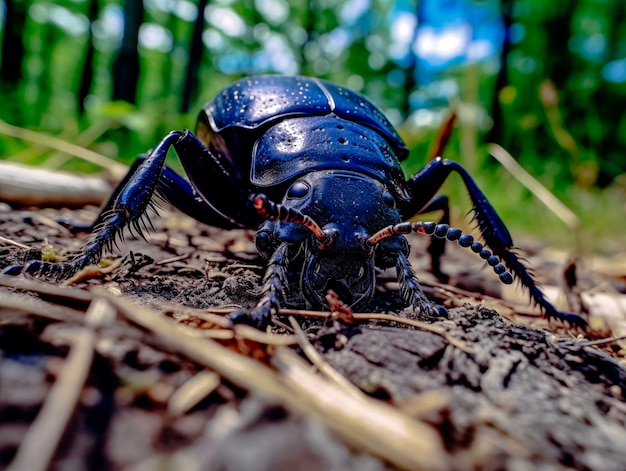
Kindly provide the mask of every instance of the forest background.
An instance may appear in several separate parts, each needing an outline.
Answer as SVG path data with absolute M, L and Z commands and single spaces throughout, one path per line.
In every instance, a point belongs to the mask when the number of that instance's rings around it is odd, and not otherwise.
M 219 89 L 244 76 L 269 73 L 310 75 L 334 81 L 365 94 L 384 110 L 412 151 L 404 166 L 407 175 L 423 167 L 443 124 L 454 109 L 458 119 L 444 156 L 459 161 L 473 174 L 514 234 L 534 234 L 552 243 L 607 252 L 623 247 L 626 240 L 626 37 L 626 3 L 620 0 L 396 0 L 242 0 L 128 0 L 124 1 L 80 0 L 43 1 L 5 0 L 0 3 L 0 159 L 53 169 L 98 173 L 101 169 L 73 156 L 13 136 L 17 127 L 60 138 L 128 164 L 139 154 L 153 147 L 170 129 L 193 128 L 198 111 Z M 566 224 L 490 155 L 491 143 L 499 144 L 581 219 L 576 228 Z M 443 190 L 450 195 L 456 219 L 462 219 L 470 207 L 459 180 L 453 177 Z

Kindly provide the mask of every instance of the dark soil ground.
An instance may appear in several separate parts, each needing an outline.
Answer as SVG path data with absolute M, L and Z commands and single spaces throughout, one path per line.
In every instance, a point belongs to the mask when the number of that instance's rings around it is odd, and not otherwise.
M 547 324 L 531 309 L 504 301 L 496 277 L 472 255 L 452 246 L 443 268 L 452 276 L 448 285 L 439 284 L 428 271 L 425 239 L 412 238 L 412 261 L 429 296 L 449 307 L 449 319 L 426 320 L 449 335 L 379 320 L 353 324 L 298 316 L 298 322 L 324 363 L 375 401 L 348 420 L 322 390 L 300 403 L 329 402 L 318 406 L 297 406 L 301 393 L 269 393 L 260 379 L 241 379 L 233 369 L 228 371 L 190 351 L 196 339 L 190 335 L 187 347 L 172 336 L 179 326 L 190 327 L 233 352 L 283 381 L 284 390 L 297 391 L 277 359 L 280 348 L 262 340 L 243 340 L 207 312 L 214 308 L 252 308 L 258 299 L 265 265 L 255 252 L 251 232 L 216 230 L 164 209 L 148 242 L 130 237 L 107 260 L 121 263 L 104 273 L 92 273 L 66 289 L 67 297 L 41 292 L 43 283 L 17 287 L 5 276 L 0 284 L 0 468 L 36 470 L 29 458 L 52 446 L 51 469 L 371 470 L 388 469 L 563 469 L 626 470 L 626 371 L 619 343 L 607 343 L 596 347 L 567 327 Z M 97 209 L 69 210 L 44 209 L 16 210 L 0 203 L 0 236 L 28 246 L 30 250 L 0 243 L 0 268 L 46 253 L 62 259 L 79 250 L 85 242 L 54 221 L 61 217 L 90 222 Z M 106 292 L 153 311 L 155 330 L 121 314 L 91 330 L 93 361 L 89 363 L 84 387 L 79 381 L 77 403 L 68 423 L 58 429 L 42 423 L 41 416 L 54 417 L 59 402 L 53 393 L 77 344 L 75 334 L 90 325 L 89 302 Z M 422 450 L 400 440 L 386 446 L 388 418 L 381 422 L 380 436 L 370 434 L 378 404 L 424 431 Z M 392 274 L 382 273 L 370 310 L 414 317 L 401 303 Z M 545 283 L 558 286 L 559 268 L 547 262 L 536 268 Z M 272 331 L 289 336 L 294 330 L 287 317 L 280 315 Z M 172 326 L 171 332 L 157 330 L 160 320 Z M 303 342 L 290 348 L 302 355 Z M 290 300 L 303 309 L 296 294 Z M 594 339 L 603 333 L 591 332 L 586 335 Z

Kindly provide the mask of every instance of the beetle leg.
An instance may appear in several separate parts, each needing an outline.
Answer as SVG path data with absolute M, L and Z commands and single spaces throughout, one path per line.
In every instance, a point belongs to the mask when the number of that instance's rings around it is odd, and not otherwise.
M 473 204 L 473 210 L 481 232 L 487 243 L 493 250 L 506 250 L 512 247 L 513 242 L 508 230 L 494 209 L 468 172 L 459 163 L 445 159 L 438 158 L 428 163 L 422 170 L 409 179 L 407 183 L 413 194 L 413 198 L 410 202 L 400 206 L 400 211 L 405 219 L 423 211 L 427 206 L 429 201 L 433 198 L 451 172 L 457 172 L 462 178 Z
M 105 220 L 110 215 L 119 194 L 124 188 L 139 167 L 144 161 L 146 156 L 142 155 L 136 159 L 127 172 L 123 179 L 119 182 L 107 201 L 101 206 L 99 215 L 94 222 L 86 224 L 79 223 L 66 219 L 60 219 L 56 221 L 65 227 L 73 233 L 85 232 L 92 232 L 101 227 Z
M 446 316 L 446 311 L 444 307 L 436 305 L 429 300 L 424 293 L 419 283 L 418 279 L 405 254 L 398 251 L 396 263 L 397 276 L 400 288 L 400 293 L 402 297 L 407 304 L 412 306 L 421 313 L 430 316 Z
M 227 217 L 218 211 L 211 205 L 205 201 L 191 183 L 182 177 L 171 168 L 164 166 L 157 188 L 158 195 L 182 212 L 202 223 L 223 229 L 244 228 L 250 227 L 240 224 Z M 207 176 L 207 179 L 211 180 L 212 176 Z
M 193 185 L 169 167 L 164 165 L 161 171 L 156 189 L 158 195 L 182 212 L 195 219 L 206 224 L 225 229 L 242 228 L 249 228 L 254 226 L 244 225 L 223 214 L 203 198 Z M 219 163 L 197 138 L 190 131 L 185 131 L 173 145 L 182 163 L 189 166 L 190 162 L 205 161 L 215 161 L 217 166 Z M 200 175 L 204 177 L 202 186 L 213 185 L 218 187 L 234 185 L 233 180 L 225 169 L 219 167 L 219 171 L 206 166 L 202 170 L 206 172 Z M 118 186 L 106 204 L 98 220 L 94 223 L 93 227 L 97 227 L 102 217 L 115 203 L 117 196 L 137 169 L 142 164 L 146 157 L 141 155 L 133 165 L 124 179 Z M 201 171 L 193 167 L 193 171 Z
M 206 224 L 225 229 L 239 228 L 242 226 L 233 224 L 230 219 L 226 219 L 211 206 L 205 202 L 192 185 L 171 168 L 164 165 L 159 176 L 156 191 L 158 195 L 182 212 L 195 219 Z M 83 232 L 92 232 L 102 226 L 114 207 L 118 196 L 135 173 L 145 160 L 147 156 L 143 155 L 136 159 L 125 176 L 118 184 L 106 203 L 100 208 L 100 213 L 95 221 L 89 224 L 78 224 L 70 220 L 63 219 L 56 221 L 74 233 Z
M 15 275 L 23 272 L 55 278 L 66 278 L 88 265 L 98 263 L 104 249 L 110 250 L 120 237 L 124 228 L 128 226 L 143 237 L 141 223 L 146 227 L 146 210 L 154 205 L 152 198 L 156 190 L 167 201 L 188 215 L 202 222 L 221 228 L 246 227 L 217 210 L 202 198 L 192 185 L 164 164 L 168 150 L 174 146 L 182 162 L 191 162 L 211 159 L 210 152 L 189 132 L 172 131 L 146 156 L 142 156 L 134 163 L 102 209 L 96 221 L 89 227 L 76 228 L 80 230 L 91 229 L 94 233 L 81 255 L 67 263 L 55 263 L 39 261 L 30 262 L 25 267 L 15 266 L 10 267 L 4 272 Z M 219 179 L 215 174 L 203 175 L 209 183 Z M 66 226 L 73 226 L 66 222 Z
M 228 221 L 229 227 L 250 228 L 257 227 L 263 220 L 249 202 L 250 189 L 249 182 L 243 181 L 235 175 L 237 170 L 229 166 L 227 162 L 213 155 L 193 133 L 185 131 L 184 135 L 174 145 L 179 158 L 192 185 L 211 208 L 212 212 L 220 215 L 220 221 Z M 215 224 L 212 220 L 209 224 L 224 228 L 224 222 Z
M 142 236 L 142 229 L 140 225 L 147 209 L 153 205 L 151 199 L 158 181 L 168 150 L 181 136 L 181 132 L 171 132 L 160 142 L 136 168 L 132 168 L 120 187 L 116 189 L 114 202 L 109 201 L 108 205 L 98 218 L 99 227 L 92 237 L 82 254 L 69 262 L 59 264 L 41 261 L 34 261 L 27 264 L 22 270 L 28 273 L 46 276 L 53 278 L 67 278 L 88 265 L 98 263 L 104 249 L 110 250 L 120 236 L 124 227 L 129 226 L 135 229 L 138 234 Z M 21 271 L 10 266 L 12 274 Z
M 285 295 L 284 287 L 287 283 L 287 268 L 289 260 L 288 252 L 289 244 L 283 241 L 279 246 L 270 259 L 268 265 L 264 278 L 262 297 L 256 306 L 250 314 L 240 311 L 235 311 L 231 316 L 231 320 L 235 323 L 244 323 L 253 325 L 262 328 L 267 327 L 271 321 L 273 316 L 278 314 Z
M 445 251 L 446 240 L 443 238 L 433 237 L 428 248 L 431 259 L 432 272 L 440 281 L 447 282 L 449 278 L 441 269 L 441 258 Z M 438 195 L 419 211 L 419 214 L 437 211 L 442 211 L 443 213 L 439 221 L 440 224 L 450 224 L 450 213 L 448 197 L 445 195 Z
M 473 204 L 472 210 L 480 231 L 487 246 L 500 258 L 519 281 L 524 288 L 528 289 L 531 298 L 540 308 L 548 319 L 555 318 L 584 329 L 587 322 L 581 317 L 572 313 L 560 312 L 549 302 L 524 264 L 515 252 L 512 238 L 504 223 L 471 176 L 459 163 L 445 159 L 438 158 L 428 163 L 422 170 L 409 179 L 407 183 L 413 194 L 413 199 L 399 208 L 404 218 L 421 211 L 434 196 L 451 172 L 457 172 L 463 180 Z

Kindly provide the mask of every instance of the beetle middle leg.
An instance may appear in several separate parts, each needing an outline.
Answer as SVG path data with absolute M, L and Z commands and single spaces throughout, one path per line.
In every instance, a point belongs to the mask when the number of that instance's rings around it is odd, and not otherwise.
M 431 262 L 432 272 L 440 281 L 447 282 L 450 277 L 441 270 L 441 259 L 445 251 L 445 247 L 446 243 L 445 239 L 435 237 L 431 241 L 428 250 L 431 257 Z M 438 211 L 442 211 L 442 215 L 438 222 L 441 224 L 450 224 L 450 211 L 448 197 L 445 195 L 437 195 L 423 208 L 419 212 L 420 214 Z

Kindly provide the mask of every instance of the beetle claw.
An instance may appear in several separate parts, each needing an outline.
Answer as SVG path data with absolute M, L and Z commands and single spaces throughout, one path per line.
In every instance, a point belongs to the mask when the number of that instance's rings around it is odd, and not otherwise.
M 255 326 L 254 318 L 252 317 L 250 313 L 242 310 L 237 310 L 232 312 L 229 317 L 230 322 L 234 325 L 242 325 L 240 324 L 246 325 Z
M 428 302 L 430 303 L 424 305 L 420 304 L 419 309 L 421 313 L 433 318 L 448 318 L 448 313 L 447 309 L 443 306 Z
M 419 313 L 426 316 L 436 318 L 441 318 L 439 317 L 448 318 L 448 312 L 446 308 L 440 305 L 438 305 L 432 302 L 425 296 L 421 290 L 420 290 L 413 293 L 414 299 L 412 303 L 415 310 Z
M 252 313 L 241 310 L 236 310 L 230 314 L 229 319 L 233 325 L 248 325 L 263 330 L 270 324 L 272 317 L 269 309 L 259 308 L 257 307 Z
M 563 323 L 575 328 L 585 331 L 588 329 L 588 322 L 582 317 L 578 314 L 560 311 L 555 311 L 547 315 L 548 320 L 555 319 L 560 321 Z
M 24 266 L 22 265 L 11 265 L 9 266 L 4 268 L 0 274 L 5 275 L 13 276 L 17 276 L 21 274 L 24 270 Z
M 28 263 L 23 267 L 23 274 L 39 278 L 43 278 L 57 282 L 71 277 L 78 269 L 73 263 L 55 263 L 35 260 Z
M 446 308 L 444 306 L 440 305 L 434 305 L 433 307 L 437 316 L 440 317 L 444 318 L 448 318 L 448 312 Z

